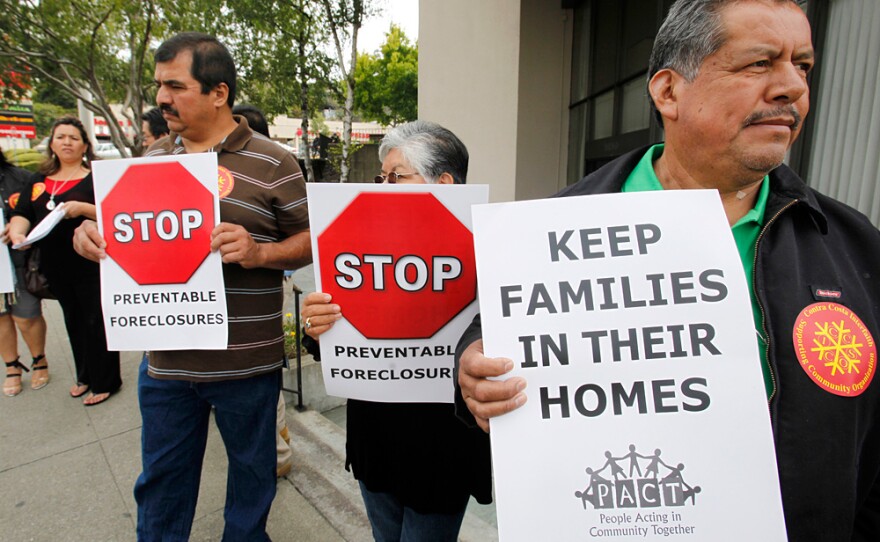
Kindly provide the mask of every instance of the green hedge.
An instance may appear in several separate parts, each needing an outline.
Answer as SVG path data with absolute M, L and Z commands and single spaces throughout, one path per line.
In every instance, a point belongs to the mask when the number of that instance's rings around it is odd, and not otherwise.
M 16 166 L 35 172 L 40 164 L 45 158 L 45 154 L 33 149 L 10 149 L 4 152 L 7 159 Z

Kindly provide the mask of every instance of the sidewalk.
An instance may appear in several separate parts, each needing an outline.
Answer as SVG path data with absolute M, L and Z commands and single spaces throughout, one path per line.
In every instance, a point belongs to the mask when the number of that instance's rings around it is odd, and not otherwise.
M 31 391 L 29 372 L 24 377 L 22 394 L 13 398 L 0 397 L 0 542 L 136 541 L 136 507 L 133 495 L 133 486 L 141 470 L 140 449 L 140 418 L 137 401 L 137 371 L 141 357 L 140 353 L 124 352 L 121 357 L 123 388 L 105 403 L 87 408 L 67 394 L 74 381 L 74 365 L 60 307 L 55 301 L 45 301 L 44 312 L 48 325 L 46 352 L 52 380 L 43 390 Z M 325 417 L 312 410 L 299 415 L 294 409 L 295 397 L 285 393 L 288 409 L 287 417 L 294 442 L 294 471 L 290 476 L 278 480 L 277 492 L 268 521 L 268 533 L 275 542 L 357 542 L 370 540 L 369 528 L 355 480 L 343 469 L 345 408 L 336 408 Z M 190 541 L 218 541 L 222 535 L 227 463 L 222 440 L 212 420 L 202 472 L 200 493 Z M 464 521 L 461 540 L 468 542 L 497 542 L 494 506 L 471 505 Z M 315 290 L 310 266 L 294 274 L 293 281 L 306 293 Z M 324 388 L 311 383 L 306 396 L 316 403 Z M 22 361 L 29 365 L 30 355 L 21 339 L 18 346 Z M 296 311 L 292 297 L 285 311 Z
M 0 541 L 135 541 L 136 507 L 132 492 L 135 481 L 140 472 L 140 419 L 137 403 L 136 377 L 140 354 L 130 352 L 122 353 L 123 389 L 104 404 L 87 408 L 67 394 L 74 379 L 74 366 L 60 308 L 56 301 L 46 301 L 44 311 L 48 325 L 47 352 L 52 380 L 45 389 L 30 391 L 29 373 L 24 380 L 24 391 L 14 399 L 0 396 Z M 330 523 L 285 479 L 280 479 L 268 524 L 268 533 L 275 541 L 334 542 L 343 540 Z M 199 499 L 191 541 L 217 541 L 222 534 L 227 464 L 223 445 L 213 422 L 210 427 Z M 31 359 L 25 345 L 19 344 L 23 361 Z

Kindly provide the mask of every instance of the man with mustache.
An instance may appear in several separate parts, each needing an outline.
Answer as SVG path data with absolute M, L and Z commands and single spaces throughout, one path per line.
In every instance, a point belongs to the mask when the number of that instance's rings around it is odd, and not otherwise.
M 223 541 L 269 541 L 265 528 L 276 485 L 276 412 L 284 353 L 281 318 L 283 269 L 298 269 L 312 260 L 304 181 L 294 156 L 264 137 L 255 137 L 245 121 L 232 115 L 236 86 L 236 69 L 229 51 L 214 37 L 198 33 L 181 33 L 163 42 L 155 53 L 157 102 L 172 133 L 150 147 L 147 157 L 216 151 L 224 189 L 220 193 L 221 223 L 213 230 L 211 248 L 222 255 L 229 325 L 227 350 L 154 351 L 145 356 L 139 372 L 138 394 L 142 420 L 142 472 L 133 490 L 138 506 L 137 532 L 139 541 L 188 541 L 196 505 L 209 420 L 212 410 L 229 459 Z M 94 261 L 104 257 L 106 244 L 91 221 L 78 228 L 73 242 L 78 253 Z
M 672 7 L 655 40 L 648 73 L 648 93 L 665 131 L 666 143 L 626 154 L 561 192 L 560 196 L 634 191 L 708 188 L 718 190 L 750 284 L 754 317 L 776 447 L 786 525 L 790 541 L 864 541 L 880 539 L 880 384 L 872 383 L 877 361 L 876 339 L 880 337 L 880 233 L 862 214 L 809 188 L 783 161 L 809 109 L 807 77 L 814 63 L 810 26 L 801 9 L 792 0 L 678 0 Z M 478 316 L 458 344 L 459 414 L 489 431 L 490 419 L 519 407 L 526 401 L 526 381 L 520 377 L 497 380 L 512 368 L 515 360 L 484 357 Z M 853 342 L 845 361 L 820 359 L 812 344 L 798 346 L 798 335 L 830 323 L 841 324 L 838 338 Z M 813 309 L 816 304 L 830 311 L 825 317 Z M 829 363 L 839 369 L 819 374 Z

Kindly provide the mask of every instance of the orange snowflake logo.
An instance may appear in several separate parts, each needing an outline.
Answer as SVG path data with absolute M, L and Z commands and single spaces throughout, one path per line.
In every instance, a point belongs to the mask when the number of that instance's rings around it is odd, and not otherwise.
M 234 179 L 230 170 L 223 166 L 218 166 L 218 194 L 220 199 L 222 199 L 229 195 L 232 191 L 234 186 Z
M 835 303 L 815 303 L 803 309 L 798 316 L 793 331 L 794 349 L 803 369 L 810 378 L 823 389 L 840 396 L 854 397 L 864 392 L 870 384 L 876 370 L 877 350 L 873 337 L 861 319 L 846 306 Z
M 46 191 L 46 185 L 42 182 L 38 182 L 33 185 L 31 197 L 31 201 L 34 201 L 39 198 L 40 195 Z

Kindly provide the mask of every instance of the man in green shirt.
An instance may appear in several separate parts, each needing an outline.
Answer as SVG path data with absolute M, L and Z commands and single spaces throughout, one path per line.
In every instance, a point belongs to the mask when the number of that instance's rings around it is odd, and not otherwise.
M 649 68 L 648 92 L 665 132 L 665 144 L 628 153 L 559 193 L 560 197 L 636 190 L 710 189 L 717 190 L 749 279 L 757 335 L 760 342 L 788 540 L 863 542 L 880 540 L 880 385 L 872 384 L 878 362 L 876 338 L 880 336 L 880 232 L 860 213 L 807 187 L 783 162 L 809 110 L 808 74 L 815 62 L 809 24 L 798 4 L 789 0 L 676 0 L 656 37 Z M 462 337 L 457 348 L 457 414 L 489 431 L 490 418 L 512 411 L 526 403 L 526 380 L 520 376 L 503 379 L 516 360 L 484 356 L 479 315 Z

